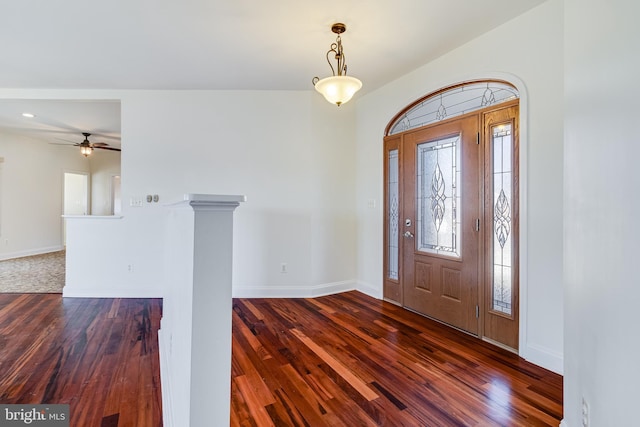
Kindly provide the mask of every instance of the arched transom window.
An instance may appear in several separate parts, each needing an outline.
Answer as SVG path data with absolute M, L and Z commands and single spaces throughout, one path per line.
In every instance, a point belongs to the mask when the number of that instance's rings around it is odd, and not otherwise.
M 431 94 L 419 100 L 395 117 L 385 135 L 392 135 L 454 117 L 463 115 L 467 113 L 510 100 L 520 98 L 517 89 L 507 82 L 501 81 L 486 81 L 479 82 L 468 82 L 446 88 Z

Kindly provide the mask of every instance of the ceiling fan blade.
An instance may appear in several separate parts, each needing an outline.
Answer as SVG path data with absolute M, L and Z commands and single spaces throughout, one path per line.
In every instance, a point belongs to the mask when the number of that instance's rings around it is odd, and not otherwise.
M 57 143 L 54 142 L 49 144 L 62 145 L 66 145 L 80 147 L 87 145 L 94 149 L 102 149 L 114 151 L 121 151 L 121 149 L 119 148 L 110 147 L 108 143 L 102 142 L 91 142 L 87 139 L 92 135 L 88 133 L 81 134 L 85 137 L 85 140 L 80 143 L 68 140 L 61 138 L 54 138 L 65 142 Z M 109 138 L 108 136 L 105 137 Z
M 116 136 L 98 133 L 91 133 L 92 137 L 94 137 L 98 139 L 111 139 L 119 142 L 121 141 L 121 137 L 120 136 Z
M 72 141 L 67 139 L 61 138 L 57 138 L 57 137 L 54 139 L 61 141 L 63 141 L 74 145 L 78 145 L 80 144 L 75 141 Z
M 74 143 L 66 142 L 68 143 L 60 142 L 48 142 L 49 145 L 55 145 L 72 146 L 77 146 L 80 144 Z

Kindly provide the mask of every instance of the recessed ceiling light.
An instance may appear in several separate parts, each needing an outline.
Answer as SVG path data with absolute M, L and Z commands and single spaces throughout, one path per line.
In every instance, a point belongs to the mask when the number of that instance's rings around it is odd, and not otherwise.
M 33 118 L 37 117 L 35 115 L 31 113 L 25 113 L 27 112 L 21 114 L 23 115 L 21 116 L 29 118 Z

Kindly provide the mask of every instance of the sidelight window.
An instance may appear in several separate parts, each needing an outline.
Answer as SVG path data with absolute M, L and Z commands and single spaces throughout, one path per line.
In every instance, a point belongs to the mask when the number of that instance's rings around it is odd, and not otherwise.
M 388 278 L 398 280 L 399 268 L 399 175 L 399 170 L 398 149 L 389 150 L 388 159 L 388 186 L 387 190 L 388 198 L 388 246 Z
M 493 155 L 492 180 L 493 190 L 493 293 L 492 309 L 510 315 L 512 311 L 513 257 L 512 220 L 513 216 L 513 198 L 512 193 L 513 173 L 512 168 L 513 160 L 512 127 L 510 123 L 492 127 L 492 138 L 491 142 Z

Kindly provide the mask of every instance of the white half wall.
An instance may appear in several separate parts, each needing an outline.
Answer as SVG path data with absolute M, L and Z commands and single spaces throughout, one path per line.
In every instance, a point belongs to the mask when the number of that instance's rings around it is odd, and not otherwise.
M 588 405 L 589 426 L 638 426 L 637 404 L 640 379 L 640 335 L 637 330 L 640 289 L 636 262 L 640 251 L 640 211 L 638 161 L 640 157 L 640 139 L 638 135 L 638 95 L 640 91 L 640 56 L 638 47 L 640 28 L 637 23 L 640 7 L 637 2 L 624 0 L 600 1 L 565 0 L 564 20 L 565 24 L 565 338 L 564 426 L 582 427 L 582 398 Z
M 385 127 L 396 113 L 415 100 L 440 88 L 466 80 L 484 78 L 501 78 L 516 84 L 521 91 L 521 144 L 521 178 L 525 183 L 522 199 L 521 224 L 522 251 L 521 272 L 521 356 L 539 365 L 560 373 L 563 369 L 563 296 L 562 279 L 563 241 L 562 213 L 563 93 L 563 5 L 561 0 L 551 0 L 383 87 L 356 100 L 357 121 L 356 126 L 357 140 L 356 181 L 358 228 L 358 280 L 364 288 L 382 290 L 383 172 L 382 144 Z

